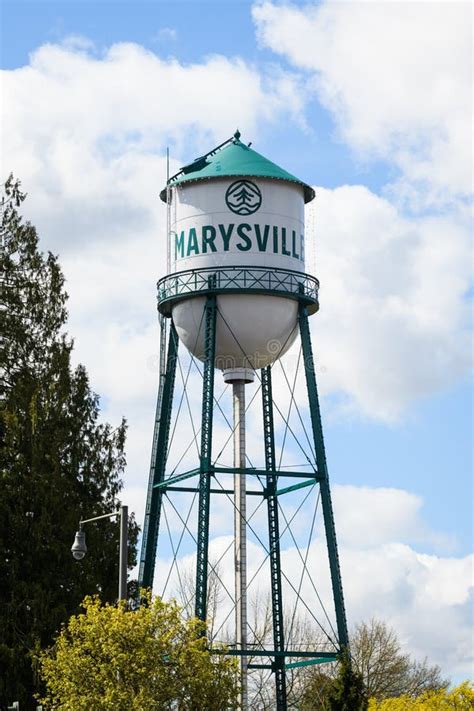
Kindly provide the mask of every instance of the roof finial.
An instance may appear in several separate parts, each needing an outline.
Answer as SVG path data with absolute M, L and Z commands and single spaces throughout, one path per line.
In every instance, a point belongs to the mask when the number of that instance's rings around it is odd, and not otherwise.
M 241 134 L 239 130 L 237 129 L 235 133 L 234 132 L 234 137 L 238 142 L 241 136 Z

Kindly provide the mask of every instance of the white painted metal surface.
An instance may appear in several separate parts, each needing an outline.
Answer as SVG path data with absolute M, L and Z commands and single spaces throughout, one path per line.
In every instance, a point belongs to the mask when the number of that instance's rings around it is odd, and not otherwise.
M 173 199 L 175 203 L 171 226 L 173 237 L 171 247 L 172 271 L 218 266 L 237 265 L 276 267 L 304 272 L 304 204 L 302 187 L 292 183 L 258 178 L 211 180 L 188 184 L 173 189 Z
M 304 203 L 303 188 L 297 184 L 253 177 L 246 179 L 222 178 L 188 184 L 173 188 L 170 232 L 171 236 L 171 271 L 229 266 L 259 266 L 304 272 Z M 218 296 L 216 367 L 223 369 L 239 367 L 262 368 L 278 359 L 292 344 L 296 336 L 297 302 L 286 298 L 268 295 L 250 295 L 242 293 Z M 196 297 L 178 303 L 173 307 L 172 314 L 179 337 L 188 349 L 199 358 L 203 358 L 203 314 L 204 298 Z
M 240 367 L 262 368 L 278 359 L 291 345 L 297 336 L 297 302 L 290 299 L 260 295 L 239 294 L 217 296 L 218 314 L 216 325 L 216 367 L 222 370 Z M 206 297 L 197 297 L 177 303 L 173 308 L 172 314 L 179 338 L 192 353 L 202 360 L 204 356 L 204 327 L 203 310 Z

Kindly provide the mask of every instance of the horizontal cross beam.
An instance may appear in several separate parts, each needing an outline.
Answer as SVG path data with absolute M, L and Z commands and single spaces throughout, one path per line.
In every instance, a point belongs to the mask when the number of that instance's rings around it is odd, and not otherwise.
M 165 489 L 167 488 L 176 482 L 182 481 L 191 477 L 196 476 L 201 473 L 199 469 L 194 469 L 189 471 L 182 474 L 171 477 L 156 484 L 154 486 L 155 489 Z
M 195 487 L 187 487 L 171 486 L 167 487 L 166 491 L 178 491 L 191 493 L 195 493 L 199 492 L 199 488 Z M 216 494 L 221 494 L 234 495 L 234 489 L 221 489 L 211 488 L 209 493 Z M 248 495 L 265 496 L 265 492 L 263 490 L 259 491 L 251 490 L 247 490 L 246 493 Z
M 315 481 L 319 481 L 320 478 L 317 472 L 288 471 L 260 469 L 254 468 L 243 468 L 221 467 L 213 467 L 212 471 L 215 473 L 222 473 L 233 474 L 235 473 L 258 476 L 263 476 L 272 475 L 277 477 L 304 478 L 312 477 Z
M 277 489 L 275 493 L 277 496 L 294 491 L 310 486 L 313 486 L 316 482 L 318 480 L 313 478 L 281 489 Z
M 322 480 L 317 472 L 312 473 L 304 472 L 291 472 L 274 470 L 269 472 L 265 469 L 245 468 L 219 467 L 212 467 L 205 473 L 212 474 L 236 474 L 259 476 L 265 477 L 269 474 L 279 477 L 300 478 L 307 479 L 303 486 L 309 486 L 310 484 Z M 178 482 L 188 479 L 201 473 L 199 469 L 194 469 L 169 478 L 154 485 L 154 489 L 166 489 Z M 276 493 L 287 493 L 287 489 L 282 489 Z M 295 488 L 302 488 L 298 484 Z M 311 480 L 306 478 L 311 476 Z M 288 491 L 293 489 L 288 488 Z
M 215 649 L 210 651 L 213 653 L 218 653 L 235 656 L 241 656 L 278 657 L 302 658 L 315 659 L 325 659 L 325 661 L 335 661 L 338 657 L 338 652 L 315 652 L 296 650 L 285 650 L 279 651 L 275 650 L 235 649 L 229 649 L 223 650 Z
M 266 669 L 273 670 L 273 664 L 255 664 L 249 663 L 246 668 L 253 669 Z
M 314 659 L 310 659 L 294 662 L 289 663 L 284 665 L 286 669 L 290 669 L 302 667 L 319 664 L 327 663 L 331 663 L 337 660 L 333 657 L 326 656 L 321 658 Z

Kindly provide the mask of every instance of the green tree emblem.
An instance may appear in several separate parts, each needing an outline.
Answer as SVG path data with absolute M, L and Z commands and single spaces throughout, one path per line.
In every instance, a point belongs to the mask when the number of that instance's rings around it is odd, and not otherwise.
M 241 215 L 249 215 L 254 213 L 260 208 L 262 201 L 262 197 L 261 192 L 257 185 L 250 181 L 246 180 L 238 180 L 230 185 L 225 194 L 225 200 L 229 209 L 236 214 Z

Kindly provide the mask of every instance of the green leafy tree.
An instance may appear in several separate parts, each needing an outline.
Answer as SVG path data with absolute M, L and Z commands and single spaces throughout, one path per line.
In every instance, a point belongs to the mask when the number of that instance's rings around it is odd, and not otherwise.
M 441 689 L 434 691 L 427 691 L 416 697 L 411 697 L 407 695 L 403 695 L 399 697 L 382 700 L 371 699 L 369 705 L 369 711 L 471 711 L 474 707 L 474 686 L 469 682 L 465 682 L 450 691 L 446 689 Z
M 0 266 L 1 270 L 0 323 L 1 327 L 0 442 L 0 708 L 18 699 L 22 709 L 34 708 L 33 691 L 37 688 L 32 656 L 35 651 L 48 645 L 63 621 L 76 611 L 85 594 L 99 593 L 104 600 L 115 600 L 118 574 L 118 525 L 104 520 L 87 528 L 89 554 L 79 563 L 71 558 L 70 549 L 79 518 L 93 517 L 117 508 L 124 464 L 125 421 L 115 428 L 99 422 L 99 400 L 90 388 L 86 370 L 81 366 L 71 368 L 72 341 L 63 333 L 67 318 L 64 278 L 56 256 L 39 252 L 37 232 L 32 225 L 22 220 L 18 210 L 25 196 L 11 176 L 6 184 L 2 206 Z M 130 565 L 135 562 L 137 527 L 132 519 L 130 526 Z
M 83 603 L 84 613 L 72 617 L 62 631 L 52 649 L 41 654 L 40 666 L 48 691 L 42 700 L 47 706 L 65 711 L 89 711 L 94 708 L 103 711 L 161 711 L 175 709 L 181 711 L 223 711 L 237 708 L 238 680 L 236 661 L 221 654 L 210 654 L 207 650 L 208 641 L 204 634 L 203 623 L 194 618 L 184 620 L 179 606 L 175 602 L 166 603 L 146 593 L 143 605 L 131 612 L 124 603 L 103 605 L 97 597 L 87 597 Z

